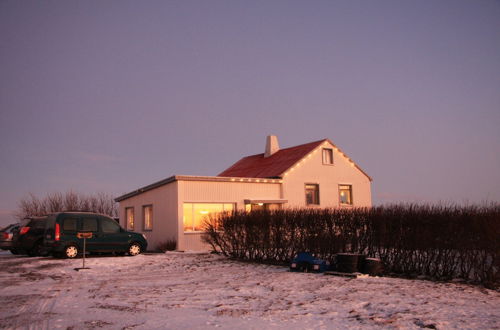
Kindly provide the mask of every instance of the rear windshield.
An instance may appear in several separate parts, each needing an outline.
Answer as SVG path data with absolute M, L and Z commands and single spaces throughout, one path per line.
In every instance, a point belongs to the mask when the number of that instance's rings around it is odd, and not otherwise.
M 45 222 L 47 218 L 46 217 L 44 218 L 38 219 L 34 219 L 30 222 L 28 226 L 30 227 L 37 228 L 45 228 Z
M 37 217 L 35 218 L 25 218 L 20 221 L 20 226 L 25 227 L 23 226 L 38 228 L 44 228 L 45 226 L 46 221 L 48 217 Z

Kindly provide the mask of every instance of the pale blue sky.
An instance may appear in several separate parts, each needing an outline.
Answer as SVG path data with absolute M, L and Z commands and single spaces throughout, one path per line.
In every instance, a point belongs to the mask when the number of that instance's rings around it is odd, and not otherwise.
M 48 192 L 73 190 L 85 193 L 101 191 L 119 195 L 174 174 L 215 175 L 243 156 L 262 152 L 267 134 L 277 134 L 282 148 L 329 137 L 373 177 L 373 199 L 376 204 L 401 201 L 475 203 L 500 200 L 500 1 L 492 1 L 161 1 L 0 1 L 0 5 L 0 223 L 9 222 L 17 201 L 31 191 L 40 196 Z

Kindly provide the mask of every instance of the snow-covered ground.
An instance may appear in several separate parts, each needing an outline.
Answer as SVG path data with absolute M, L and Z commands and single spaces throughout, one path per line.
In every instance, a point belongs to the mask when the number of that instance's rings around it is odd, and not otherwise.
M 164 254 L 150 254 L 133 257 L 99 257 L 87 258 L 88 270 L 75 271 L 74 267 L 81 267 L 82 260 L 63 260 L 50 258 L 33 258 L 14 256 L 8 253 L 0 253 L 0 327 L 9 328 L 51 329 L 55 328 L 72 329 L 105 328 L 114 329 L 197 329 L 217 327 L 225 329 L 264 329 L 405 328 L 426 328 L 492 329 L 500 327 L 500 292 L 457 283 L 446 283 L 378 277 L 344 278 L 319 274 L 290 273 L 286 268 L 237 262 L 216 255 L 172 252 Z

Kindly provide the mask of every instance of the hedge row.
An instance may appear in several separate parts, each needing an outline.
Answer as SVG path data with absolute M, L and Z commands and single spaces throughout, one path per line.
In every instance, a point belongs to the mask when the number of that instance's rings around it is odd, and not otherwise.
M 271 263 L 288 263 L 298 252 L 309 251 L 324 259 L 333 261 L 335 254 L 343 252 L 361 253 L 373 257 L 379 258 L 383 261 L 386 272 L 414 276 L 422 275 L 442 280 L 458 278 L 492 287 L 498 287 L 500 262 L 499 258 L 500 240 L 500 204 L 486 206 L 442 206 L 398 205 L 350 209 L 293 209 L 258 212 L 236 212 L 209 219 L 206 224 L 205 240 L 217 251 L 234 258 Z

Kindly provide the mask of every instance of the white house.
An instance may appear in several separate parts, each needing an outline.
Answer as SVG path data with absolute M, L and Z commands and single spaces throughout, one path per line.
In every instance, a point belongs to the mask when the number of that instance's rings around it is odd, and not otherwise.
M 201 240 L 203 219 L 209 214 L 224 211 L 287 208 L 371 207 L 371 178 L 352 160 L 328 139 L 313 142 L 280 150 L 276 136 L 268 136 L 264 153 L 244 157 L 217 176 L 195 176 L 175 175 L 118 197 L 120 222 L 127 229 L 143 233 L 147 236 L 150 248 L 154 249 L 161 243 L 167 240 L 177 240 L 177 250 L 206 250 L 207 246 Z

